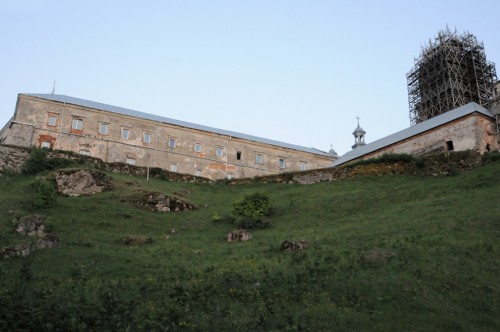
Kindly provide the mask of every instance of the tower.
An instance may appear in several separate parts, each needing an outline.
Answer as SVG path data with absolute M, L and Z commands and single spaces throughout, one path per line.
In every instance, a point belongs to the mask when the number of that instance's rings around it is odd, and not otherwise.
M 483 106 L 487 106 L 493 100 L 492 87 L 496 80 L 495 65 L 486 59 L 483 43 L 477 41 L 476 37 L 468 32 L 460 35 L 456 32 L 451 32 L 447 27 L 446 31 L 440 31 L 434 41 L 429 40 L 428 46 L 422 48 L 419 58 L 415 59 L 415 65 L 407 75 L 408 92 L 410 115 L 410 121 L 412 125 L 421 122 L 438 115 L 471 102 L 475 102 Z
M 357 126 L 353 133 L 355 140 L 355 142 L 353 146 L 352 145 L 352 149 L 354 149 L 360 146 L 362 146 L 366 144 L 364 140 L 364 135 L 367 133 L 360 127 L 359 122 L 360 119 L 358 115 L 356 118 L 358 122 L 357 121 Z

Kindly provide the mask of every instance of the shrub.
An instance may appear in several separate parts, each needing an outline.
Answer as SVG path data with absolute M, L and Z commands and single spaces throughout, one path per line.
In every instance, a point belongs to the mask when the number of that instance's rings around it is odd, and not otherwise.
M 26 174 L 36 174 L 46 169 L 47 167 L 47 154 L 48 150 L 41 148 L 33 148 L 28 159 L 24 163 L 22 167 L 22 172 Z
M 33 198 L 32 203 L 34 208 L 48 208 L 55 207 L 57 203 L 57 193 L 55 188 L 53 184 L 45 179 L 38 179 L 32 184 L 33 194 Z
M 48 150 L 44 148 L 32 148 L 30 155 L 23 165 L 22 168 L 22 172 L 25 174 L 30 174 L 32 175 L 37 174 L 45 170 L 49 170 L 54 169 L 65 167 L 71 164 L 72 162 L 71 160 L 64 158 L 47 158 Z
M 491 152 L 484 153 L 481 160 L 483 165 L 500 161 L 500 151 L 489 151 Z
M 357 161 L 354 162 L 347 165 L 348 167 L 352 167 L 360 165 L 372 164 L 383 163 L 393 163 L 400 162 L 409 163 L 414 161 L 415 157 L 413 155 L 401 153 L 403 154 L 400 154 L 387 153 L 375 158 L 365 159 L 364 159 Z
M 272 213 L 272 205 L 268 196 L 262 193 L 255 193 L 253 194 L 247 195 L 240 201 L 233 204 L 232 216 L 237 226 L 242 229 L 263 228 L 269 225 L 269 220 L 267 219 Z

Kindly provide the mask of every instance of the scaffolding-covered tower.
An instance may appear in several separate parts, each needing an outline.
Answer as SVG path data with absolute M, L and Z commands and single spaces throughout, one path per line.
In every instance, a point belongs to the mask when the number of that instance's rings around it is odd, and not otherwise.
M 474 35 L 467 33 L 460 35 L 447 29 L 448 30 L 439 32 L 433 43 L 430 39 L 428 47 L 423 47 L 419 58 L 415 59 L 415 65 L 407 75 L 410 115 L 410 121 L 412 125 L 433 117 L 471 102 L 475 102 L 487 108 L 493 97 L 491 88 L 496 81 L 495 65 L 486 60 L 483 42 L 478 42 Z

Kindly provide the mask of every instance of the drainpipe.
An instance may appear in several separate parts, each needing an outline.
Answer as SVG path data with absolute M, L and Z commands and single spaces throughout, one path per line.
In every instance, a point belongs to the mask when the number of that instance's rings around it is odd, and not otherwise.
M 226 180 L 228 176 L 228 153 L 229 143 L 229 139 L 233 138 L 230 135 L 228 140 L 227 138 L 226 142 L 226 146 L 225 161 L 225 176 Z
M 154 152 L 154 167 L 157 167 L 157 151 L 158 133 L 158 122 L 156 122 L 155 129 L 155 135 Z
M 64 101 L 63 105 L 63 109 L 61 113 L 60 128 L 59 135 L 58 133 L 57 146 L 58 151 L 60 148 L 60 139 L 62 132 L 63 124 L 63 120 L 65 108 L 66 103 Z

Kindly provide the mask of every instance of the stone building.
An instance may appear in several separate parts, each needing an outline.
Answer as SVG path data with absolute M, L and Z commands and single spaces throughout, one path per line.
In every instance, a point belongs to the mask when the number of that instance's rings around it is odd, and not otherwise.
M 388 153 L 420 155 L 450 151 L 458 151 L 473 150 L 481 153 L 499 149 L 499 139 L 496 118 L 489 110 L 473 102 L 423 121 L 408 128 L 365 145 L 359 146 L 345 154 L 335 161 L 333 165 L 336 166 L 357 160 L 372 158 Z
M 337 155 L 314 149 L 230 131 L 218 129 L 95 102 L 61 95 L 49 94 L 19 94 L 14 115 L 0 132 L 0 142 L 4 144 L 28 147 L 36 146 L 70 151 L 102 159 L 106 162 L 122 162 L 140 166 L 159 167 L 167 170 L 214 179 L 251 177 L 329 167 L 337 159 Z

